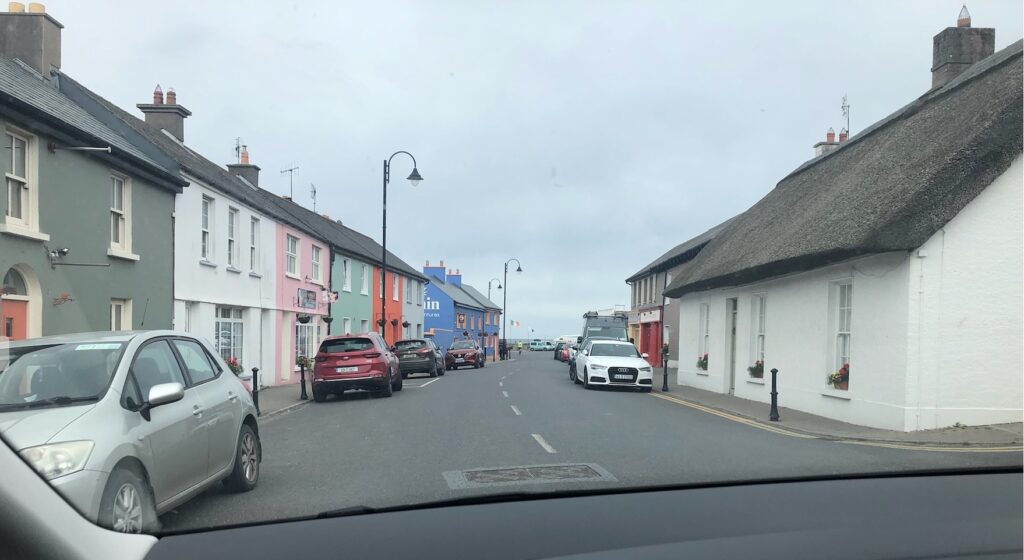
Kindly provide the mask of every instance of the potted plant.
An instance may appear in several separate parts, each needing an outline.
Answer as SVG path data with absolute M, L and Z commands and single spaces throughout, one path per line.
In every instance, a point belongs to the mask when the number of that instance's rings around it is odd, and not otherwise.
M 749 373 L 752 378 L 763 378 L 764 372 L 764 365 L 762 360 L 756 360 L 754 365 L 747 368 Z
M 696 364 L 698 369 L 705 371 L 707 371 L 708 367 L 709 354 L 704 352 L 703 356 L 698 358 Z
M 850 367 L 848 363 L 845 363 L 837 372 L 829 374 L 826 377 L 827 382 L 835 388 L 841 390 L 848 390 L 848 386 Z
M 312 361 L 310 358 L 300 355 L 296 359 L 296 366 L 308 370 L 312 368 Z
M 226 359 L 225 361 L 229 368 L 236 376 L 240 374 L 244 369 L 239 362 L 237 358 L 232 356 Z

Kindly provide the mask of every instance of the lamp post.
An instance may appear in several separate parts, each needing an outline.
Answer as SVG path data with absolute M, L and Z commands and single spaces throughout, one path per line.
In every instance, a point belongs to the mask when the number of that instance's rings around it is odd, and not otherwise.
M 383 198 L 382 207 L 383 211 L 382 226 L 382 250 L 380 280 L 381 289 L 380 298 L 382 310 L 380 323 L 381 335 L 386 339 L 385 333 L 386 329 L 386 299 L 385 295 L 386 283 L 386 268 L 387 252 L 386 245 L 387 211 L 386 207 L 387 201 L 387 189 L 390 179 L 390 167 L 391 161 L 396 155 L 403 154 L 409 156 L 412 160 L 414 167 L 411 173 L 407 178 L 414 187 L 418 185 L 422 178 L 418 171 L 416 161 L 414 156 L 408 152 L 404 151 L 397 151 L 384 161 L 383 166 Z
M 491 295 L 491 287 L 494 282 L 498 282 L 497 290 L 498 289 L 502 291 L 503 287 L 500 280 L 496 278 L 492 278 L 488 283 L 488 291 L 487 298 L 490 303 Z M 492 354 L 492 362 L 497 360 L 497 353 L 498 355 L 497 348 L 494 354 Z
M 516 272 L 521 274 L 522 270 L 520 261 L 516 258 L 511 258 L 504 263 L 504 279 L 503 284 L 506 288 L 503 292 L 503 301 L 502 314 L 503 318 L 502 327 L 502 340 L 508 349 L 507 339 L 507 279 L 509 264 L 514 261 L 517 263 L 517 267 Z

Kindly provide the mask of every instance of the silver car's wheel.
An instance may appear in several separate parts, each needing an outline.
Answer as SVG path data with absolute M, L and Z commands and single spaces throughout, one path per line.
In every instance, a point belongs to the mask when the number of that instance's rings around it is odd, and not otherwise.
M 156 516 L 151 492 L 146 481 L 131 468 L 117 468 L 111 474 L 104 491 L 100 506 L 99 521 L 101 525 L 115 531 L 127 533 L 153 532 L 157 527 Z
M 143 520 L 141 497 L 137 488 L 131 483 L 123 483 L 115 494 L 112 515 L 112 528 L 116 531 L 128 533 L 137 533 L 141 532 Z
M 257 446 L 254 435 L 250 432 L 245 432 L 242 437 L 240 455 L 239 459 L 242 461 L 243 469 L 243 474 L 247 483 L 253 484 L 257 481 L 259 464 L 258 457 Z
M 232 490 L 238 492 L 245 492 L 254 488 L 258 483 L 260 471 L 261 451 L 261 445 L 258 435 L 249 425 L 243 424 L 240 431 L 237 446 L 235 464 L 230 475 L 223 481 Z

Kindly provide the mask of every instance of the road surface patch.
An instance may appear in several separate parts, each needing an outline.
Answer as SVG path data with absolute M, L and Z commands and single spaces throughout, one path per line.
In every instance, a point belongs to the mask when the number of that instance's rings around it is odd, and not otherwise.
M 562 464 L 534 465 L 498 468 L 487 468 L 444 472 L 443 476 L 452 490 L 469 489 L 528 484 L 578 482 L 617 482 L 616 478 L 608 471 L 596 464 L 585 463 L 583 464 Z

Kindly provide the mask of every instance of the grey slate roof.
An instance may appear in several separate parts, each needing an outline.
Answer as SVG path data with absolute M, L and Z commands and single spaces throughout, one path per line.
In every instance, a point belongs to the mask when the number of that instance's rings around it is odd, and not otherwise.
M 178 192 L 185 183 L 177 175 L 177 166 L 167 157 L 152 157 L 139 149 L 55 86 L 54 82 L 45 80 L 42 76 L 19 61 L 0 57 L 0 99 L 5 103 L 20 103 L 77 132 L 76 136 L 90 137 L 95 147 L 111 147 L 113 155 L 130 158 L 150 171 L 158 174 L 160 178 L 175 185 Z M 57 77 L 57 86 L 62 85 L 63 75 Z
M 674 247 L 626 279 L 628 283 L 651 274 L 672 268 L 691 259 L 709 242 L 732 221 L 737 218 L 734 217 Z
M 458 305 L 474 309 L 484 310 L 483 305 L 478 302 L 462 289 L 455 285 L 441 280 L 433 279 L 432 283 L 437 286 Z
M 462 283 L 461 287 L 470 297 L 477 301 L 479 305 L 488 310 L 499 310 L 502 308 L 491 301 L 479 291 L 469 284 Z
M 741 285 L 792 272 L 805 271 L 858 256 L 916 249 L 949 221 L 1022 154 L 1022 42 L 1017 42 L 975 65 L 944 86 L 931 91 L 845 143 L 832 152 L 809 161 L 784 178 L 771 192 L 722 230 L 678 275 L 665 292 L 670 298 L 717 287 Z
M 102 110 L 114 115 L 126 130 L 121 131 L 132 139 L 138 149 L 146 151 L 153 157 L 170 157 L 187 173 L 196 177 L 227 196 L 256 209 L 271 218 L 300 230 L 331 245 L 340 251 L 373 263 L 379 263 L 382 247 L 370 238 L 283 198 L 253 185 L 219 165 L 207 159 L 143 120 L 125 111 L 62 74 L 61 86 L 70 96 L 83 99 L 83 104 L 89 102 L 96 103 Z M 388 251 L 388 270 L 424 281 L 429 279 Z

